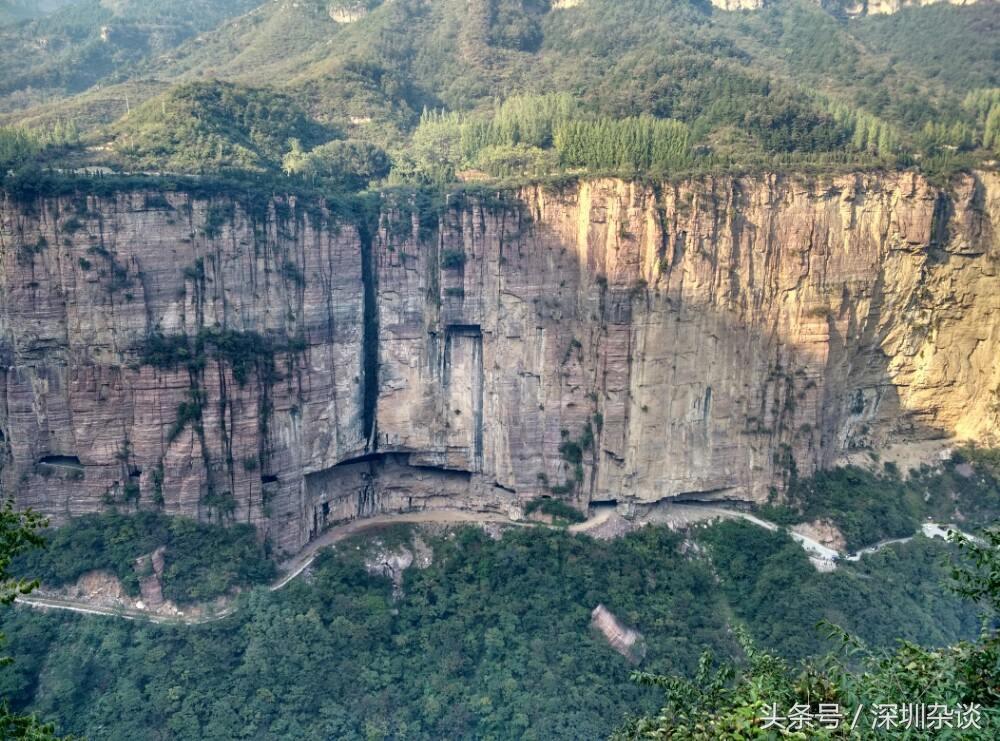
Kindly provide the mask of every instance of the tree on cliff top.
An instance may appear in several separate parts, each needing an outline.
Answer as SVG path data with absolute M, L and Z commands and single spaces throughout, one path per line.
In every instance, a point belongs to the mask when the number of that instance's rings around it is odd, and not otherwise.
M 1000 719 L 1000 633 L 997 622 L 1000 611 L 1000 525 L 987 530 L 981 543 L 951 532 L 950 537 L 968 557 L 966 563 L 953 569 L 955 592 L 985 606 L 984 627 L 979 642 L 963 642 L 941 649 L 928 649 L 905 640 L 894 650 L 873 651 L 838 627 L 826 624 L 830 637 L 840 639 L 841 651 L 795 669 L 782 659 L 757 648 L 742 625 L 735 629 L 745 654 L 745 666 L 740 668 L 727 664 L 715 670 L 711 654 L 704 654 L 694 679 L 635 672 L 632 679 L 642 685 L 663 688 L 666 702 L 659 714 L 630 720 L 613 735 L 613 739 L 803 738 L 854 738 L 889 735 L 903 727 L 898 715 L 894 726 L 878 724 L 880 708 L 892 708 L 911 703 L 973 713 L 975 720 L 961 730 L 961 738 L 994 739 Z M 845 716 L 835 727 L 781 725 L 781 716 L 796 707 L 815 712 L 823 704 Z M 908 738 L 931 738 L 942 734 L 942 726 L 925 725 L 906 734 Z M 862 709 L 861 723 L 852 731 L 853 711 Z M 945 728 L 956 727 L 949 720 Z
M 0 605 L 11 605 L 18 596 L 28 594 L 38 586 L 38 581 L 14 577 L 9 570 L 13 558 L 21 552 L 43 546 L 44 542 L 38 531 L 47 525 L 43 519 L 29 510 L 24 512 L 16 511 L 9 500 L 0 509 Z M 55 738 L 53 725 L 41 723 L 36 717 L 18 715 L 11 712 L 5 699 L 0 699 L 0 737 L 7 739 L 28 739 L 32 741 L 45 741 Z M 11 658 L 0 658 L 0 664 L 11 663 Z M 0 643 L 4 639 L 0 633 Z

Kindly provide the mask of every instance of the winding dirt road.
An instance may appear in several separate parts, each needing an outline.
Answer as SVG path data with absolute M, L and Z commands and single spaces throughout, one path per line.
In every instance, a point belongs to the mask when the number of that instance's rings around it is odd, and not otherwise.
M 290 559 L 280 565 L 282 575 L 268 587 L 270 591 L 279 591 L 304 572 L 313 562 L 321 550 L 360 532 L 381 526 L 406 523 L 415 524 L 480 524 L 489 523 L 525 527 L 549 527 L 537 522 L 514 521 L 500 514 L 471 512 L 463 510 L 436 510 L 377 516 L 332 527 Z M 197 625 L 210 623 L 225 619 L 237 610 L 237 602 L 232 602 L 224 609 L 205 615 L 166 615 L 130 608 L 93 605 L 84 601 L 30 595 L 16 598 L 18 604 L 42 610 L 60 610 L 83 614 L 108 616 L 129 620 L 145 620 L 155 624 Z M 782 527 L 748 513 L 712 504 L 678 503 L 665 505 L 644 518 L 644 524 L 684 525 L 711 519 L 742 519 L 772 532 Z M 854 561 L 890 545 L 910 541 L 913 536 L 882 541 L 854 554 L 845 555 L 801 534 L 789 531 L 789 535 L 800 544 L 818 567 L 825 563 L 832 569 L 838 560 Z M 601 527 L 617 516 L 613 508 L 604 508 L 584 522 L 573 525 L 568 530 L 574 533 L 586 533 Z M 920 530 L 928 537 L 947 537 L 947 528 L 935 523 L 925 523 Z
M 270 591 L 277 591 L 285 587 L 311 565 L 321 550 L 360 532 L 381 526 L 406 523 L 417 524 L 473 524 L 492 523 L 526 527 L 537 526 L 539 523 L 517 522 L 499 514 L 470 512 L 462 510 L 435 510 L 429 511 L 376 516 L 331 527 L 293 557 L 280 565 L 282 575 L 268 587 Z M 84 614 L 109 616 L 130 620 L 147 620 L 155 624 L 197 625 L 220 621 L 233 614 L 237 608 L 235 601 L 223 609 L 207 615 L 166 615 L 144 610 L 88 604 L 84 601 L 45 596 L 28 595 L 17 598 L 15 603 L 43 610 L 54 609 Z

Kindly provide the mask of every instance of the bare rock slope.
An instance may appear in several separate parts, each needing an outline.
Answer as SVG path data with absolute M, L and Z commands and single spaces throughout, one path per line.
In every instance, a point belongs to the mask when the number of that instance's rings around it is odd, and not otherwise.
M 282 550 L 295 550 L 331 522 L 383 512 L 456 506 L 518 514 L 525 500 L 547 493 L 580 507 L 593 500 L 644 503 L 685 496 L 762 500 L 794 471 L 805 475 L 849 451 L 938 436 L 986 440 L 999 428 L 1000 330 L 1000 176 L 965 175 L 946 192 L 911 174 L 846 176 L 834 178 L 707 178 L 656 187 L 613 180 L 589 181 L 558 191 L 537 187 L 495 197 L 453 197 L 444 209 L 390 196 L 372 213 L 338 212 L 294 200 L 129 192 L 107 197 L 5 198 L 0 214 L 0 479 L 4 491 L 60 520 L 106 507 L 154 507 L 199 518 L 253 522 Z

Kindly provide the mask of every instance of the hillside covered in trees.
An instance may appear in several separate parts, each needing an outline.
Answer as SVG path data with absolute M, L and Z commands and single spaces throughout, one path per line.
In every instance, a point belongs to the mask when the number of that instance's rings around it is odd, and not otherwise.
M 471 178 L 522 178 L 586 172 L 667 175 L 727 169 L 914 167 L 935 175 L 989 162 L 1000 148 L 1000 82 L 994 60 L 1000 51 L 1000 7 L 996 3 L 907 9 L 893 16 L 848 19 L 806 0 L 778 0 L 755 12 L 727 12 L 693 0 L 587 0 L 568 8 L 543 0 L 399 0 L 347 4 L 330 0 L 157 3 L 140 0 L 106 6 L 94 0 L 67 4 L 43 19 L 0 28 L 9 38 L 0 47 L 0 111 L 6 124 L 45 137 L 56 127 L 78 133 L 80 146 L 38 154 L 42 163 L 107 164 L 123 169 L 205 173 L 236 169 L 289 174 L 316 183 L 330 170 L 329 153 L 315 148 L 337 141 L 371 148 L 389 167 L 359 167 L 358 176 L 332 183 L 338 187 L 397 182 L 435 183 Z
M 759 644 L 793 661 L 828 648 L 814 626 L 823 618 L 842 625 L 875 646 L 891 646 L 900 636 L 933 646 L 976 637 L 979 626 L 975 610 L 945 591 L 947 545 L 920 538 L 824 575 L 816 573 L 802 549 L 788 537 L 745 524 L 727 523 L 685 535 L 654 527 L 609 543 L 542 529 L 512 529 L 496 540 L 477 528 L 419 534 L 435 555 L 430 567 L 408 569 L 395 596 L 391 579 L 365 569 L 366 553 L 410 543 L 414 532 L 399 527 L 346 542 L 321 557 L 307 577 L 276 593 L 258 589 L 243 597 L 239 611 L 222 621 L 200 626 L 159 626 L 103 617 L 40 613 L 25 609 L 5 612 L 1 626 L 15 650 L 16 663 L 0 670 L 0 691 L 18 711 L 32 711 L 57 722 L 58 730 L 98 738 L 147 738 L 151 728 L 163 739 L 300 738 L 597 738 L 608 735 L 629 714 L 656 710 L 661 693 L 629 682 L 633 666 L 589 628 L 591 610 L 601 603 L 643 634 L 647 652 L 640 668 L 649 672 L 693 674 L 703 649 L 725 658 L 740 655 L 731 625 L 744 625 Z
M 790 534 L 729 521 L 679 531 L 652 526 L 608 542 L 570 533 L 563 526 L 584 516 L 560 499 L 533 499 L 527 514 L 552 520 L 554 528 L 390 528 L 338 544 L 283 590 L 269 590 L 279 571 L 254 529 L 228 522 L 236 502 L 228 491 L 204 497 L 220 526 L 141 510 L 138 483 L 124 484 L 121 499 L 102 500 L 109 510 L 44 533 L 49 548 L 36 551 L 38 519 L 7 509 L 0 539 L 1 604 L 31 590 L 35 577 L 50 588 L 69 587 L 93 570 L 108 572 L 133 599 L 161 547 L 163 597 L 183 606 L 230 600 L 233 613 L 201 625 L 166 624 L 5 606 L 0 623 L 13 663 L 0 663 L 0 738 L 32 712 L 64 734 L 113 739 L 366 739 L 663 737 L 753 736 L 765 701 L 909 702 L 923 689 L 929 699 L 982 702 L 994 724 L 1000 707 L 1000 647 L 996 631 L 996 535 L 986 530 L 1000 515 L 1000 458 L 995 451 L 960 449 L 948 460 L 904 472 L 891 464 L 841 468 L 802 479 L 790 467 L 786 487 L 755 513 L 784 527 L 817 523 L 841 536 L 848 552 L 890 539 L 906 539 L 821 574 Z M 77 196 L 143 183 L 147 207 L 176 181 L 195 193 L 235 192 L 260 205 L 274 193 L 320 194 L 331 209 L 367 209 L 396 188 L 413 199 L 402 228 L 421 229 L 420 211 L 460 183 L 507 184 L 612 174 L 643 181 L 722 173 L 912 170 L 940 185 L 963 169 L 996 169 L 1000 148 L 1000 2 L 909 8 L 888 16 L 848 17 L 843 1 L 769 0 L 760 10 L 730 12 L 697 0 L 15 0 L 0 5 L 0 192 L 26 203 L 51 192 Z M 262 334 L 206 326 L 197 333 L 166 336 L 151 328 L 140 359 L 155 370 L 198 367 L 209 349 L 229 362 L 241 387 L 255 362 L 270 376 L 277 344 Z M 959 548 L 915 534 L 925 522 L 953 522 L 984 537 L 993 550 L 974 550 L 980 580 L 958 574 L 968 602 L 948 588 Z M 589 625 L 598 604 L 644 637 L 634 665 Z M 563 495 L 584 480 L 583 451 L 598 452 L 589 420 L 584 438 L 564 433 L 558 451 L 574 478 L 547 491 Z M 377 549 L 403 547 L 434 554 L 394 580 L 367 563 Z M 356 280 L 363 298 L 365 363 L 379 364 L 371 282 Z M 199 395 L 180 404 L 168 442 L 203 422 Z M 440 267 L 459 273 L 466 253 L 441 243 Z M 303 272 L 289 259 L 276 265 L 304 292 Z M 27 268 L 50 245 L 40 240 L 18 254 Z M 204 287 L 204 261 L 175 268 Z M 55 243 L 45 257 L 89 271 L 89 258 L 56 257 Z M 74 216 L 61 222 L 67 249 L 82 222 Z M 215 239 L 219 213 L 210 209 L 203 236 Z M 368 399 L 374 374 L 353 379 Z M 110 260 L 109 284 L 128 272 Z M 965 260 L 935 248 L 933 259 Z M 19 297 L 39 287 L 32 274 Z M 18 413 L 45 416 L 26 402 Z M 465 298 L 456 283 L 443 296 Z M 111 255 L 95 243 L 86 255 Z

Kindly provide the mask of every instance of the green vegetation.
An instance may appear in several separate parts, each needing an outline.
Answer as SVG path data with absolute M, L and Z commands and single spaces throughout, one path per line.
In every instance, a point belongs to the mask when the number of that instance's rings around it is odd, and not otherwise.
M 571 437 L 568 430 L 561 430 L 562 441 L 559 446 L 559 452 L 562 459 L 573 472 L 573 477 L 563 484 L 548 487 L 553 494 L 563 494 L 570 493 L 582 484 L 585 475 L 584 466 L 584 453 L 592 449 L 594 442 L 593 425 L 588 421 L 579 437 L 575 439 Z M 580 342 L 574 339 L 570 346 L 570 353 L 574 348 L 580 350 Z
M 17 171 L 35 162 L 46 150 L 61 149 L 79 144 L 79 134 L 72 124 L 65 126 L 59 124 L 51 128 L 42 130 L 35 130 L 18 127 L 0 127 L 0 175 L 5 175 L 9 170 Z
M 92 570 L 105 570 L 117 576 L 128 594 L 138 596 L 140 575 L 136 568 L 136 560 L 165 546 L 165 564 L 162 582 L 164 597 L 180 604 L 208 601 L 233 590 L 265 582 L 275 577 L 276 567 L 266 556 L 253 528 L 247 525 L 215 526 L 149 512 L 128 515 L 111 512 L 105 514 L 83 516 L 49 534 L 47 548 L 23 554 L 14 564 L 15 573 L 30 575 L 51 588 L 74 583 L 83 574 Z
M 175 0 L 165 3 L 154 0 L 130 0 L 111 2 L 96 0 L 39 0 L 19 14 L 21 18 L 38 18 L 29 22 L 0 29 L 0 105 L 2 112 L 39 104 L 86 90 L 96 84 L 111 85 L 140 70 L 144 62 L 176 48 L 198 33 L 214 28 L 227 18 L 247 11 L 259 4 L 256 0 Z M 126 112 L 125 95 L 119 95 L 114 102 L 111 115 L 115 118 Z M 6 1 L 0 8 L 0 22 L 7 8 L 12 4 Z M 23 6 L 31 4 L 31 0 L 17 0 Z
M 179 172 L 216 172 L 229 169 L 256 170 L 279 169 L 290 139 L 312 146 L 331 139 L 335 133 L 310 120 L 303 110 L 290 98 L 271 90 L 255 89 L 220 82 L 186 84 L 173 89 L 162 97 L 148 102 L 116 125 L 117 145 L 134 168 L 162 167 Z
M 610 732 L 627 711 L 653 712 L 659 693 L 628 682 L 630 665 L 589 629 L 590 613 L 599 602 L 642 632 L 648 649 L 643 671 L 695 675 L 702 649 L 729 658 L 740 653 L 727 624 L 733 618 L 745 623 L 751 637 L 791 658 L 824 650 L 813 625 L 819 619 L 840 620 L 849 630 L 860 630 L 873 646 L 890 646 L 899 634 L 929 644 L 974 638 L 978 625 L 973 610 L 943 591 L 945 544 L 921 539 L 827 574 L 815 573 L 802 549 L 781 533 L 769 533 L 743 522 L 694 531 L 695 548 L 683 535 L 652 527 L 608 543 L 549 529 L 510 529 L 497 541 L 476 527 L 421 537 L 435 552 L 431 567 L 406 570 L 398 599 L 388 578 L 369 574 L 362 563 L 375 539 L 392 548 L 409 544 L 412 534 L 399 527 L 355 538 L 320 556 L 307 579 L 298 579 L 279 592 L 255 590 L 227 620 L 201 626 L 174 627 L 22 610 L 5 615 L 3 626 L 19 651 L 15 665 L 0 671 L 0 689 L 20 711 L 30 709 L 57 720 L 62 730 L 97 737 L 99 728 L 113 728 L 116 735 L 144 737 L 145 728 L 161 728 L 167 738 L 227 739 L 240 735 L 309 738 L 599 738 Z
M 293 353 L 305 351 L 307 345 L 305 339 L 262 335 L 258 333 L 216 329 L 203 329 L 193 337 L 183 334 L 170 335 L 154 334 L 149 336 L 138 350 L 141 364 L 173 370 L 185 366 L 192 374 L 201 371 L 210 359 L 225 363 L 232 368 L 233 376 L 239 385 L 245 385 L 253 371 L 263 383 L 272 383 L 279 378 L 274 358 L 280 353 Z M 301 275 L 293 264 L 286 263 L 285 277 L 296 282 L 295 277 Z M 197 277 L 199 273 L 197 268 L 192 268 L 192 276 Z
M 815 712 L 825 704 L 838 704 L 851 718 L 854 711 L 869 713 L 861 719 L 864 737 L 936 738 L 951 731 L 924 724 L 907 731 L 903 726 L 879 725 L 872 716 L 881 703 L 897 702 L 896 698 L 916 698 L 927 707 L 937 706 L 949 709 L 976 707 L 976 725 L 953 724 L 961 738 L 994 739 L 1000 718 L 1000 633 L 996 617 L 1000 614 L 1000 528 L 993 527 L 982 544 L 960 539 L 958 544 L 970 557 L 955 570 L 953 586 L 960 595 L 982 604 L 989 616 L 977 642 L 963 641 L 942 649 L 929 649 L 906 640 L 893 650 L 871 648 L 838 626 L 826 623 L 827 634 L 839 644 L 839 649 L 819 659 L 793 667 L 777 655 L 759 649 L 746 629 L 737 629 L 744 655 L 742 667 L 727 663 L 715 671 L 710 653 L 704 653 L 695 679 L 644 672 L 633 675 L 638 684 L 662 689 L 666 703 L 659 713 L 629 721 L 613 736 L 617 739 L 659 738 L 667 739 L 772 738 L 776 731 L 764 729 L 764 719 L 774 707 L 780 716 L 796 705 L 803 705 Z M 806 732 L 809 738 L 853 738 L 852 725 L 840 724 L 839 730 L 830 730 L 814 722 Z
M 399 176 L 424 177 L 433 182 L 451 182 L 461 170 L 478 169 L 496 177 L 551 175 L 565 168 L 576 170 L 662 173 L 689 165 L 691 161 L 688 128 L 681 123 L 644 116 L 618 120 L 585 112 L 568 94 L 518 96 L 508 99 L 491 116 L 425 112 L 412 138 L 412 146 L 402 157 L 403 169 L 396 168 Z
M 441 268 L 447 270 L 459 269 L 463 267 L 466 261 L 466 256 L 463 250 L 447 249 L 442 251 L 441 256 Z
M 333 141 L 316 147 L 308 152 L 303 151 L 301 142 L 295 138 L 289 142 L 290 150 L 283 158 L 283 170 L 290 175 L 300 175 L 313 182 L 321 181 L 356 191 L 372 181 L 380 180 L 389 174 L 390 168 L 389 156 L 380 148 L 370 143 L 357 141 Z
M 38 585 L 37 580 L 16 576 L 11 571 L 12 562 L 26 552 L 41 546 L 44 542 L 39 532 L 46 524 L 42 519 L 30 511 L 22 512 L 14 510 L 11 502 L 7 501 L 0 507 L 0 607 L 8 608 L 18 596 L 30 594 Z M 33 741 L 49 741 L 54 738 L 54 727 L 40 722 L 35 715 L 21 715 L 11 711 L 7 694 L 0 691 L 0 737 L 7 739 L 29 739 Z M 4 656 L 0 661 L 0 666 L 10 666 L 11 659 Z M 0 645 L 6 640 L 5 634 L 0 633 Z
M 41 143 L 28 130 L 7 127 L 0 128 L 0 168 L 4 171 L 21 167 L 30 160 L 42 150 Z
M 955 603 L 939 596 L 950 571 L 942 560 L 944 545 L 921 536 L 867 556 L 857 563 L 843 562 L 834 573 L 818 574 L 800 546 L 787 536 L 779 536 L 746 522 L 728 521 L 708 529 L 701 535 L 719 579 L 719 587 L 737 620 L 748 628 L 756 643 L 789 659 L 800 659 L 819 654 L 824 647 L 814 627 L 823 620 L 842 626 L 872 645 L 890 645 L 899 638 L 940 646 L 957 637 L 975 637 L 979 626 L 974 609 L 957 610 Z
M 213 173 L 233 168 L 280 173 L 323 187 L 357 189 L 373 183 L 441 184 L 460 178 L 540 178 L 571 172 L 668 175 L 777 169 L 810 172 L 865 168 L 916 168 L 939 179 L 996 155 L 1000 110 L 989 104 L 1000 84 L 992 59 L 1000 52 L 1000 10 L 991 2 L 966 8 L 937 7 L 848 22 L 806 0 L 782 0 L 754 13 L 726 13 L 696 2 L 590 0 L 570 10 L 553 10 L 547 0 L 395 0 L 391 3 L 365 2 L 370 15 L 354 24 L 336 23 L 329 0 L 266 4 L 237 22 L 218 24 L 250 3 L 224 2 L 203 13 L 204 0 L 158 6 L 143 0 L 107 7 L 91 0 L 61 10 L 46 20 L 51 38 L 65 43 L 62 53 L 39 55 L 14 39 L 0 57 L 0 68 L 20 66 L 0 95 L 12 123 L 77 125 L 92 141 L 113 137 L 116 155 L 77 152 L 71 159 L 108 160 L 119 167 Z M 195 43 L 180 45 L 189 34 L 212 28 Z M 187 11 L 195 20 L 182 30 L 174 26 Z M 38 93 L 52 97 L 44 106 L 35 105 Z M 114 31 L 101 41 L 99 29 L 110 26 Z M 208 69 L 210 81 L 191 81 Z M 28 24 L 27 38 L 41 26 Z M 337 7 L 362 7 L 346 0 Z
M 8 24 L 40 16 L 72 1 L 73 0 L 7 0 L 0 8 L 0 24 Z
M 586 515 L 562 501 L 548 497 L 538 497 L 529 501 L 525 508 L 525 514 L 531 516 L 535 511 L 550 516 L 554 522 L 564 524 L 578 523 L 586 520 Z
M 769 505 L 759 508 L 763 516 L 785 525 L 822 519 L 832 521 L 844 536 L 849 550 L 856 550 L 884 539 L 906 537 L 912 534 L 925 519 L 956 524 L 967 529 L 988 525 L 1000 516 L 1000 451 L 963 447 L 938 467 L 925 466 L 912 470 L 905 479 L 893 465 L 887 464 L 882 474 L 855 467 L 846 467 L 822 471 L 809 478 L 792 482 L 782 506 Z

